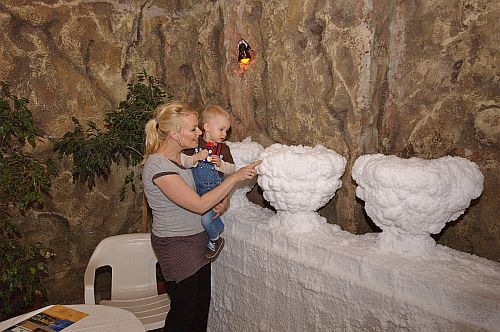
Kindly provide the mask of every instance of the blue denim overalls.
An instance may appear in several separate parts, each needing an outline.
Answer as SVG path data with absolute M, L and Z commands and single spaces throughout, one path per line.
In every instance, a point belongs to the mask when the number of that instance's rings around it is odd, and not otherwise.
M 195 181 L 197 192 L 200 196 L 208 192 L 217 186 L 222 182 L 223 178 L 215 168 L 215 165 L 207 161 L 203 160 L 198 162 L 197 166 L 192 169 L 193 176 Z M 213 219 L 215 212 L 211 209 L 202 216 L 202 224 L 211 240 L 215 240 L 224 228 L 224 225 L 220 217 Z M 217 150 L 215 146 L 213 150 Z M 220 155 L 220 156 L 222 160 L 222 155 Z

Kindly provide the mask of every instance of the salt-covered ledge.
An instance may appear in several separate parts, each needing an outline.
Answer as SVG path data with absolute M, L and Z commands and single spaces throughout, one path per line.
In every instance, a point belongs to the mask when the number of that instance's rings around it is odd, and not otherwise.
M 213 265 L 213 299 L 209 321 L 210 331 L 455 331 L 500 331 L 500 264 L 475 256 L 437 245 L 432 258 L 424 259 L 378 253 L 377 234 L 358 236 L 338 229 L 332 224 L 328 233 L 287 234 L 283 229 L 268 226 L 273 213 L 259 207 L 249 206 L 228 211 L 225 217 L 226 229 L 225 233 L 226 244 L 220 256 Z
M 243 197 L 247 190 L 238 190 L 231 202 L 231 208 L 224 216 L 226 245 L 213 267 L 213 279 L 212 304 L 209 323 L 209 331 L 401 331 L 500 331 L 500 264 L 442 246 L 425 246 L 426 255 L 404 255 L 404 252 L 387 252 L 388 246 L 381 246 L 379 234 L 356 235 L 343 231 L 336 225 L 328 224 L 318 216 L 296 228 L 291 220 L 298 223 L 300 214 L 312 216 L 311 212 L 301 211 L 274 213 L 251 203 Z M 237 144 L 230 147 L 242 165 L 256 157 L 246 149 L 242 156 L 237 151 L 241 147 Z M 333 154 L 319 163 L 330 163 L 333 168 L 343 167 L 341 160 Z M 342 175 L 331 172 L 332 180 Z M 278 199 L 281 203 L 288 201 L 282 197 Z M 244 146 L 255 144 L 247 141 Z M 263 173 L 259 181 L 266 177 Z M 259 182 L 261 187 L 267 184 Z

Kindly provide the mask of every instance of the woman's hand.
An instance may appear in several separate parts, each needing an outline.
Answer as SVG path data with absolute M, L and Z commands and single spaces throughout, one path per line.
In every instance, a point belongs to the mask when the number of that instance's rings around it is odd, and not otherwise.
M 257 174 L 255 168 L 262 162 L 261 160 L 257 160 L 250 164 L 241 168 L 232 175 L 236 177 L 236 178 L 238 182 L 253 179 Z
M 212 219 L 214 219 L 221 215 L 226 211 L 228 210 L 230 201 L 228 196 L 226 196 L 223 200 L 214 206 L 213 211 L 216 213 Z

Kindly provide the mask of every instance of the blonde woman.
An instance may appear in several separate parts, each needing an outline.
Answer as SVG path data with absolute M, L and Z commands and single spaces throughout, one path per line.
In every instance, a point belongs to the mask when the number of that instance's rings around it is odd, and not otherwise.
M 198 139 L 202 132 L 198 127 L 198 113 L 185 103 L 176 102 L 157 107 L 154 118 L 148 121 L 145 127 L 146 141 L 145 161 L 142 174 L 144 189 L 153 217 L 152 233 L 151 237 L 153 247 L 157 255 L 163 275 L 167 283 L 166 288 L 171 300 L 171 306 L 165 322 L 165 331 L 206 331 L 211 294 L 211 269 L 210 260 L 204 256 L 208 237 L 201 223 L 201 215 L 212 209 L 218 213 L 222 213 L 227 209 L 229 202 L 227 196 L 237 183 L 254 178 L 256 174 L 255 168 L 261 161 L 257 161 L 242 168 L 226 178 L 220 185 L 202 196 L 197 195 L 191 170 L 181 166 L 181 151 L 197 147 Z

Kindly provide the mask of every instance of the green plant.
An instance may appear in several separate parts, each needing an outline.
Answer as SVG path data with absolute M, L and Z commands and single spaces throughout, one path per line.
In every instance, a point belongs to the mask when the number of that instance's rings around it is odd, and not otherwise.
M 0 234 L 0 290 L 0 320 L 24 312 L 32 307 L 35 301 L 44 301 L 46 297 L 44 282 L 47 272 L 46 260 L 51 254 L 39 244 L 32 245 L 25 243 L 15 222 L 14 217 L 28 208 L 43 203 L 43 194 L 48 192 L 51 187 L 50 175 L 55 174 L 55 166 L 50 160 L 44 161 L 38 160 L 28 153 L 22 151 L 27 143 L 34 147 L 37 131 L 34 125 L 31 112 L 27 106 L 29 100 L 12 95 L 8 82 L 0 82 Z
M 169 98 L 163 89 L 162 82 L 143 71 L 137 75 L 137 82 L 129 84 L 126 100 L 120 102 L 117 109 L 107 113 L 104 120 L 105 124 L 105 130 L 100 130 L 94 122 L 88 122 L 88 127 L 84 129 L 77 118 L 72 118 L 75 125 L 74 130 L 65 134 L 54 146 L 54 150 L 58 152 L 60 159 L 64 156 L 73 156 L 72 174 L 75 179 L 87 184 L 90 190 L 94 187 L 97 176 L 106 179 L 110 173 L 112 164 L 124 161 L 127 167 L 137 166 L 143 160 L 144 143 L 144 127 L 147 121 L 153 116 L 153 112 L 157 106 L 163 103 Z M 135 175 L 132 169 L 125 178 L 124 183 L 120 191 L 120 198 L 123 199 L 127 185 L 131 185 L 133 191 L 135 191 L 134 180 Z

